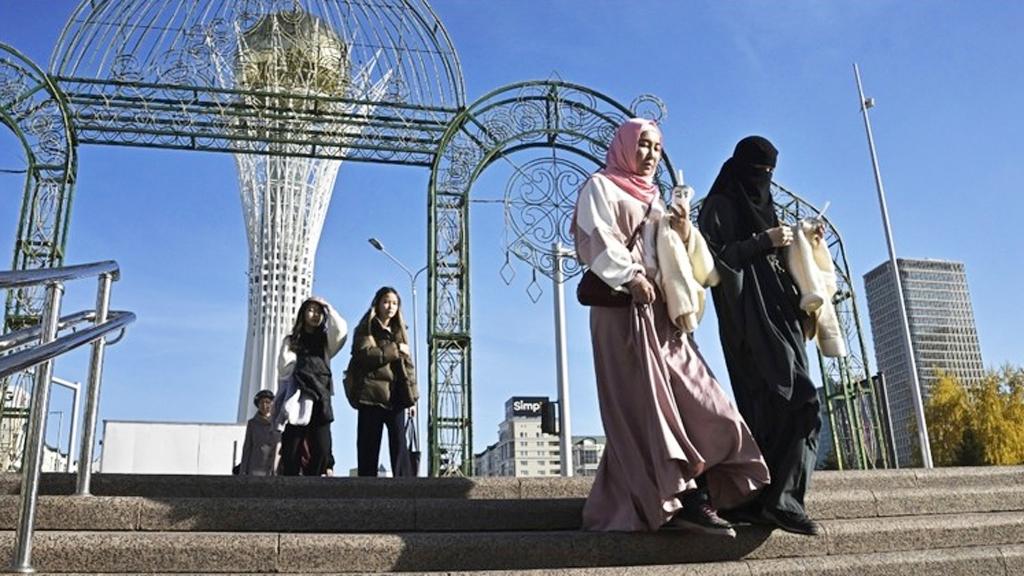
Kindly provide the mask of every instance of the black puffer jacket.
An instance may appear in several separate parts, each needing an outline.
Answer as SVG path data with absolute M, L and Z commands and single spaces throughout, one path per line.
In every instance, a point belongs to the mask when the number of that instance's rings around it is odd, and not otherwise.
M 375 317 L 368 324 L 362 323 L 356 328 L 352 350 L 352 357 L 346 378 L 352 380 L 346 384 L 346 392 L 352 405 L 356 407 L 363 405 L 377 406 L 389 409 L 410 407 L 418 398 L 414 367 L 410 356 L 399 353 L 399 344 L 393 331 L 385 329 Z

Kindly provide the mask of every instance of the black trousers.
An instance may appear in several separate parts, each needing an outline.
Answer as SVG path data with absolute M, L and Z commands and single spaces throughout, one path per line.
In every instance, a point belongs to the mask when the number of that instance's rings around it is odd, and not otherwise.
M 397 470 L 407 468 L 408 453 L 405 442 L 405 409 L 387 409 L 376 406 L 361 406 L 358 410 L 357 441 L 358 476 L 376 477 L 378 473 L 379 458 L 383 429 L 386 425 L 388 436 L 391 469 L 394 476 Z
M 301 426 L 287 425 L 281 437 L 281 474 L 287 476 L 297 476 L 300 472 L 304 475 L 311 476 L 320 476 L 326 473 L 326 469 L 334 467 L 330 422 L 325 422 L 315 416 L 309 425 Z M 308 451 L 308 460 L 303 464 L 303 445 L 304 441 Z M 318 410 L 314 409 L 314 414 L 320 414 Z

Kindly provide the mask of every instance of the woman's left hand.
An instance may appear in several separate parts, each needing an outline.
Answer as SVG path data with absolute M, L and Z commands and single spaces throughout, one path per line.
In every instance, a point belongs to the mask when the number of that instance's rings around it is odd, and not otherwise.
M 667 218 L 672 229 L 676 231 L 684 242 L 688 241 L 692 224 L 687 216 L 682 216 L 678 215 L 673 212 L 669 212 L 665 217 Z
M 640 304 L 649 304 L 655 301 L 656 294 L 655 289 L 648 279 L 642 274 L 637 274 L 634 278 L 627 286 L 634 302 Z
M 819 222 L 815 228 L 813 235 L 816 240 L 820 240 L 824 239 L 825 233 L 825 228 L 824 223 Z

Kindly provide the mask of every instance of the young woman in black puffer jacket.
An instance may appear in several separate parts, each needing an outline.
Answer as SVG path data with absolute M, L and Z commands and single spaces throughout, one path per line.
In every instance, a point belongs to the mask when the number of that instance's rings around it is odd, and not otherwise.
M 358 412 L 357 445 L 359 476 L 377 476 L 381 441 L 384 426 L 388 431 L 391 469 L 397 476 L 410 469 L 409 456 L 405 444 L 406 410 L 414 407 L 418 398 L 414 368 L 405 324 L 402 318 L 400 296 L 394 288 L 382 287 L 375 294 L 371 306 L 355 329 L 351 359 L 346 377 L 346 392 L 349 402 Z

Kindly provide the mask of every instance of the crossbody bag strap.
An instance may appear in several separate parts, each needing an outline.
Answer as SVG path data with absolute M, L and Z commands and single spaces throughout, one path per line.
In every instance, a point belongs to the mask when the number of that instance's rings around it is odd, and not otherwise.
M 627 250 L 631 252 L 637 241 L 643 227 L 649 218 L 653 204 L 657 197 L 656 195 L 649 204 L 643 219 L 635 229 L 626 246 Z

